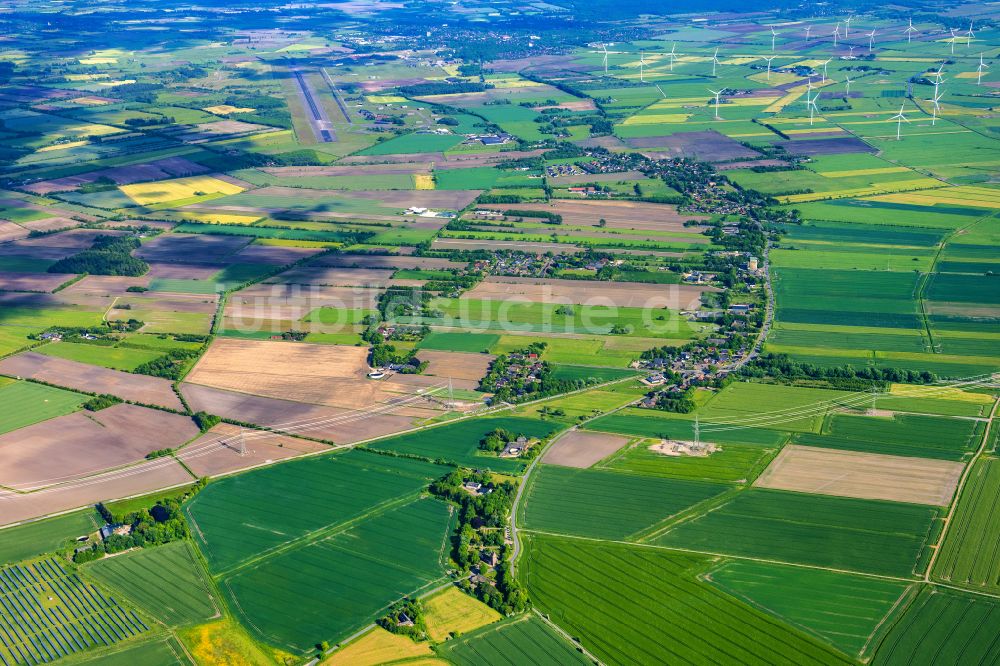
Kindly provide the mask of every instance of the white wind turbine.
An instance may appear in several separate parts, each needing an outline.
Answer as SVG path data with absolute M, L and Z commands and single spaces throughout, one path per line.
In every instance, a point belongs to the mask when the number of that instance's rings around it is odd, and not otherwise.
M 973 23 L 974 22 L 970 21 L 970 27 L 966 33 L 967 37 L 967 41 L 966 45 L 968 49 L 971 45 L 971 43 L 975 36 L 973 29 Z
M 707 90 L 714 95 L 715 101 L 715 119 L 720 119 L 719 112 L 720 96 L 723 91 L 715 91 L 711 89 Z
M 844 21 L 845 25 L 844 35 L 844 39 L 847 39 L 849 35 L 849 29 L 850 23 L 854 17 L 849 15 Z
M 938 93 L 936 86 L 935 88 L 935 93 L 934 97 L 930 100 L 933 104 L 932 117 L 932 126 L 936 125 L 936 119 L 940 111 L 939 101 L 944 93 Z
M 609 55 L 606 46 L 606 44 L 602 44 L 603 54 L 603 61 L 604 73 L 607 74 L 608 72 L 608 61 Z
M 846 97 L 850 97 L 850 86 L 852 81 L 849 76 L 850 75 L 845 75 L 845 95 Z
M 977 70 L 977 85 L 981 85 L 981 81 L 983 76 L 983 70 L 989 68 L 985 64 L 983 60 L 983 52 L 980 56 L 980 61 Z
M 951 54 L 954 55 L 954 51 L 956 38 L 956 29 L 952 28 L 949 29 L 951 36 L 950 43 Z
M 912 35 L 919 31 L 912 25 L 912 17 L 909 20 L 908 26 L 905 30 L 907 37 L 907 43 L 909 44 L 911 43 Z
M 942 73 L 944 65 L 943 62 L 937 71 L 932 75 L 935 79 L 934 83 L 935 91 L 935 97 L 937 94 L 939 85 L 942 83 L 943 79 Z
M 823 62 L 823 68 L 822 79 L 821 83 L 825 84 L 827 77 L 827 67 L 830 62 L 831 62 L 832 58 Z
M 806 37 L 804 38 L 808 41 L 811 37 L 812 26 L 810 25 L 805 27 Z
M 771 46 L 772 54 L 775 50 L 776 32 L 774 26 L 770 25 L 769 27 L 771 32 Z
M 856 47 L 855 45 L 850 45 L 849 48 L 849 58 L 852 59 L 854 58 L 853 52 Z
M 838 39 L 840 35 L 840 23 L 838 22 L 835 27 L 835 29 L 832 34 L 833 38 L 833 46 L 836 47 L 838 43 Z
M 712 77 L 716 76 L 716 68 L 719 63 L 718 56 L 717 58 L 719 50 L 717 46 L 712 57 Z
M 876 34 L 876 30 L 874 28 L 869 34 L 869 52 L 871 53 L 873 49 L 874 43 L 874 39 Z
M 676 43 L 672 43 L 671 51 L 666 55 L 670 60 L 670 71 L 673 72 L 674 63 L 677 57 L 684 54 L 677 54 L 675 51 Z
M 771 55 L 773 56 L 768 57 L 764 57 L 764 58 L 767 62 L 767 80 L 769 81 L 770 80 L 771 68 L 771 64 L 773 60 L 776 56 Z
M 810 96 L 809 92 L 807 92 L 806 101 L 807 108 L 809 109 L 809 117 L 810 125 L 813 125 L 814 119 L 814 112 L 818 114 L 818 108 L 816 104 L 816 100 L 820 93 Z
M 644 51 L 641 51 L 640 54 L 639 66 L 640 72 L 640 82 L 644 82 L 644 64 L 645 66 L 644 57 Z
M 899 113 L 889 119 L 890 121 L 894 120 L 897 121 L 897 140 L 901 140 L 901 126 L 903 122 L 910 123 L 909 119 L 905 117 L 904 113 L 905 101 L 901 106 Z

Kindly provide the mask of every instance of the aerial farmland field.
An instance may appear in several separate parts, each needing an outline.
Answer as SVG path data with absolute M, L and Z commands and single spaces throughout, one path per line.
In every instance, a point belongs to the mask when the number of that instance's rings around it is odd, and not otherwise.
M 0 665 L 511 666 L 518 664 L 1000 664 L 996 601 L 1000 594 L 1000 225 L 1000 17 L 985 0 L 797 3 L 470 0 L 191 4 L 24 0 L 4 6 L 0 59 Z

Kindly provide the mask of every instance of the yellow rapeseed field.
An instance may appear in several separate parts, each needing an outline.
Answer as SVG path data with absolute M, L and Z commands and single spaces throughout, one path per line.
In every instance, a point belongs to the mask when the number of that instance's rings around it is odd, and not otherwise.
M 424 174 L 413 174 L 415 189 L 420 190 L 431 190 L 435 189 L 435 181 L 432 175 Z
M 427 642 L 418 643 L 405 636 L 393 634 L 379 627 L 378 627 L 339 650 L 321 662 L 322 666 L 372 666 L 398 660 L 434 655 Z
M 119 186 L 120 190 L 138 204 L 143 205 L 156 204 L 190 198 L 206 194 L 235 194 L 242 192 L 244 188 L 210 176 L 193 176 L 176 179 Z
M 443 641 L 451 632 L 465 633 L 500 620 L 501 615 L 488 606 L 451 586 L 443 592 L 424 601 L 425 617 L 429 636 L 435 641 Z

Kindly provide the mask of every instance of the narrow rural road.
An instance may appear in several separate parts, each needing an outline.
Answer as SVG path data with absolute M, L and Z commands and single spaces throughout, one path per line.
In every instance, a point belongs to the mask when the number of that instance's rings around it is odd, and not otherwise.
M 755 358 L 760 352 L 773 324 L 775 309 L 775 301 L 772 280 L 772 273 L 769 260 L 770 243 L 765 248 L 763 260 L 763 265 L 765 276 L 765 281 L 764 285 L 766 298 L 765 313 L 764 321 L 752 348 L 742 357 L 727 368 L 728 373 L 738 371 Z

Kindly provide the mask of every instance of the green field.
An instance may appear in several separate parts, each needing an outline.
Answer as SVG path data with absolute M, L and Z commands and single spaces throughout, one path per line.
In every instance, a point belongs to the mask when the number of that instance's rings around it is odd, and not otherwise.
M 696 575 L 711 563 L 707 558 L 633 546 L 537 536 L 528 537 L 523 576 L 534 603 L 606 664 L 665 663 L 849 663 L 848 660 L 809 636 L 697 580 Z
M 353 451 L 343 454 L 310 458 L 276 465 L 252 473 L 228 477 L 210 484 L 185 506 L 185 511 L 191 520 L 197 544 L 205 555 L 212 573 L 218 573 L 289 542 L 328 527 L 361 517 L 377 506 L 416 495 L 433 480 L 444 475 L 448 468 L 418 461 L 376 455 L 363 451 Z M 239 521 L 233 521 L 233 506 L 239 507 Z
M 949 527 L 944 545 L 932 572 L 935 579 L 951 584 L 996 594 L 1000 589 L 1000 552 L 996 536 L 1000 530 L 1000 513 L 996 510 L 1000 502 L 1000 458 L 985 457 L 975 462 L 958 502 L 957 510 Z
M 710 572 L 708 578 L 714 585 L 740 599 L 831 644 L 846 654 L 859 659 L 883 621 L 911 588 L 910 584 L 900 581 L 808 568 L 749 561 L 731 561 Z
M 683 415 L 649 409 L 633 408 L 626 408 L 614 414 L 602 417 L 586 424 L 586 429 L 654 438 L 669 438 L 683 440 L 694 440 L 694 424 L 693 415 Z M 706 429 L 705 440 L 723 444 L 736 443 L 769 446 L 778 446 L 786 440 L 788 435 L 780 431 L 749 426 L 735 427 L 701 418 L 700 424 Z
M 599 470 L 579 469 L 542 465 L 535 473 L 520 506 L 522 526 L 527 530 L 610 539 L 627 539 L 703 501 L 719 495 L 727 488 L 718 484 L 650 477 Z
M 640 441 L 625 448 L 598 464 L 599 468 L 670 478 L 730 482 L 753 481 L 778 451 L 778 447 L 768 447 L 735 443 L 720 445 L 718 450 L 707 456 L 668 456 L 649 450 L 651 445 L 658 443 L 658 439 Z
M 137 643 L 129 642 L 125 647 L 118 649 L 104 650 L 95 655 L 72 663 L 85 664 L 98 664 L 102 666 L 133 666 L 137 664 L 144 666 L 174 666 L 191 664 L 192 662 L 175 638 L 168 636 Z
M 801 433 L 795 435 L 794 442 L 805 445 L 904 456 L 932 458 L 946 460 L 961 460 L 972 452 L 981 439 L 981 425 L 973 420 L 915 415 L 898 415 L 892 418 L 837 414 L 830 417 L 823 434 Z
M 186 625 L 207 621 L 217 616 L 219 611 L 212 598 L 213 592 L 191 543 L 185 541 L 179 541 L 156 547 L 137 550 L 114 557 L 98 561 L 86 567 L 86 573 L 111 588 L 116 589 L 150 616 L 171 627 Z
M 909 577 L 920 571 L 920 563 L 939 516 L 939 508 L 889 502 L 829 497 L 751 488 L 713 511 L 675 526 L 654 540 L 657 545 L 818 566 L 875 574 Z
M 423 338 L 417 347 L 425 349 L 462 352 L 481 352 L 489 349 L 500 340 L 500 336 L 496 334 L 456 332 L 444 332 L 432 331 Z
M 76 538 L 95 532 L 99 526 L 97 514 L 90 510 L 85 510 L 4 529 L 0 533 L 0 564 L 18 562 L 72 544 Z
M 163 354 L 153 351 L 120 347 L 103 346 L 82 343 L 61 342 L 42 346 L 35 351 L 46 355 L 123 371 L 132 371 L 140 365 L 159 358 Z
M 524 614 L 474 631 L 447 642 L 437 648 L 441 656 L 457 666 L 480 666 L 484 664 L 547 664 L 558 666 L 590 663 L 589 659 L 577 652 L 571 644 L 547 625 L 543 620 L 532 614 Z
M 12 431 L 42 421 L 74 412 L 90 398 L 81 394 L 28 381 L 20 381 L 0 387 L 0 434 Z
M 489 469 L 496 472 L 509 473 L 519 473 L 527 463 L 519 459 L 500 458 L 493 454 L 481 453 L 478 446 L 481 439 L 489 432 L 497 428 L 504 428 L 516 434 L 522 434 L 530 438 L 544 438 L 560 428 L 559 424 L 517 417 L 499 417 L 467 420 L 388 438 L 364 445 L 374 451 L 390 451 L 405 455 L 422 457 L 431 460 L 443 460 L 469 467 Z
M 1000 604 L 997 599 L 971 595 L 934 587 L 926 587 L 880 645 L 871 663 L 880 666 L 930 666 L 934 664 L 996 664 L 1000 659 Z
M 439 500 L 425 498 L 412 500 L 399 508 L 373 512 L 314 537 L 287 545 L 285 549 L 267 556 L 223 577 L 221 586 L 235 603 L 239 616 L 252 631 L 269 643 L 303 651 L 321 640 L 339 641 L 374 620 L 396 600 L 445 580 L 445 558 L 451 546 L 448 538 L 451 508 Z

